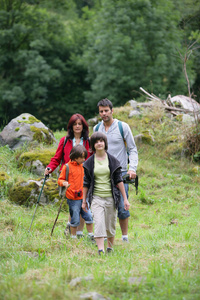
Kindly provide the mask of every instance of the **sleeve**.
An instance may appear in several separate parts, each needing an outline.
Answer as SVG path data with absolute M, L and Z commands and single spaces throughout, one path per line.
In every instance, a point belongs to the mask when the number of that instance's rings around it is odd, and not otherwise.
M 89 189 L 91 182 L 91 177 L 90 177 L 88 169 L 84 167 L 84 178 L 83 187 L 87 187 Z
M 66 165 L 64 165 L 61 172 L 59 177 L 58 180 L 58 184 L 59 186 L 63 186 L 63 182 L 66 181 Z
M 119 168 L 115 170 L 114 175 L 114 182 L 116 186 L 119 182 L 123 182 L 122 174 L 121 171 L 121 167 L 119 167 Z
M 138 162 L 138 154 L 136 145 L 130 128 L 128 124 L 124 122 L 123 123 L 124 139 L 125 139 L 127 146 L 127 150 L 129 154 L 129 170 L 135 171 L 136 173 Z
M 50 162 L 48 166 L 46 166 L 52 169 L 52 173 L 60 164 L 62 159 L 63 153 L 63 148 L 65 137 L 62 137 L 60 141 L 58 147 L 54 156 L 55 157 L 52 157 Z

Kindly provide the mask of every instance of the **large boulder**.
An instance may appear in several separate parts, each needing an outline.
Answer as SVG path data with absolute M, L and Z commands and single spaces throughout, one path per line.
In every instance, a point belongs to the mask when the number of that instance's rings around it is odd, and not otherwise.
M 43 124 L 40 120 L 36 119 L 33 115 L 26 113 L 24 113 L 17 117 L 12 120 L 8 123 L 0 134 L 0 144 L 1 146 L 8 145 L 11 149 L 15 149 L 20 147 L 27 143 L 35 142 L 36 144 L 39 143 L 51 144 L 56 141 L 55 140 L 54 136 L 51 130 Z
M 198 102 L 191 98 L 183 95 L 179 95 L 172 97 L 170 100 L 171 102 L 174 106 L 182 108 L 188 110 L 190 112 L 195 112 L 200 113 L 200 104 Z

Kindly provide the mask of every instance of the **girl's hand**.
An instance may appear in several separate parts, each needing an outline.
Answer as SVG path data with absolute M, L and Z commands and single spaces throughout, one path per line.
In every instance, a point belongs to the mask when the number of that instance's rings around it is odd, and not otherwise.
M 82 209 L 86 212 L 87 212 L 89 208 L 88 207 L 88 203 L 84 201 L 83 203 L 82 201 Z
M 130 206 L 130 204 L 128 200 L 126 200 L 128 199 L 124 200 L 124 206 L 125 210 L 129 210 Z

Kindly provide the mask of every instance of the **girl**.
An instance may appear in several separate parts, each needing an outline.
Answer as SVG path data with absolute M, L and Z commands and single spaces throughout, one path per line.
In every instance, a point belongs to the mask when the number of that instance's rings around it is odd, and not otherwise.
M 125 210 L 129 209 L 130 205 L 127 199 L 122 177 L 120 164 L 118 160 L 107 152 L 108 147 L 107 138 L 102 132 L 96 132 L 91 135 L 90 144 L 94 153 L 84 164 L 83 202 L 82 207 L 84 211 L 87 211 L 88 205 L 85 198 L 88 197 L 91 207 L 95 224 L 94 235 L 98 248 L 99 255 L 104 252 L 104 238 L 107 237 L 108 246 L 107 248 L 107 252 L 111 252 L 113 247 L 116 230 L 116 219 L 117 217 L 116 212 L 120 199 L 120 191 L 124 199 L 124 204 Z

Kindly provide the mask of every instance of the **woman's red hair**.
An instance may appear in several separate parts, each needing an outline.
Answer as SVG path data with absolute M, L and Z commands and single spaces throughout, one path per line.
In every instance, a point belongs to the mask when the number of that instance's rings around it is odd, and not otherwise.
M 80 114 L 76 113 L 77 114 L 73 114 L 69 120 L 67 128 L 68 131 L 67 138 L 71 138 L 70 139 L 74 138 L 73 125 L 74 124 L 76 120 L 80 119 L 82 123 L 83 127 L 82 135 L 81 135 L 85 141 L 86 140 L 87 140 L 89 136 L 89 128 L 87 123 L 84 117 Z

